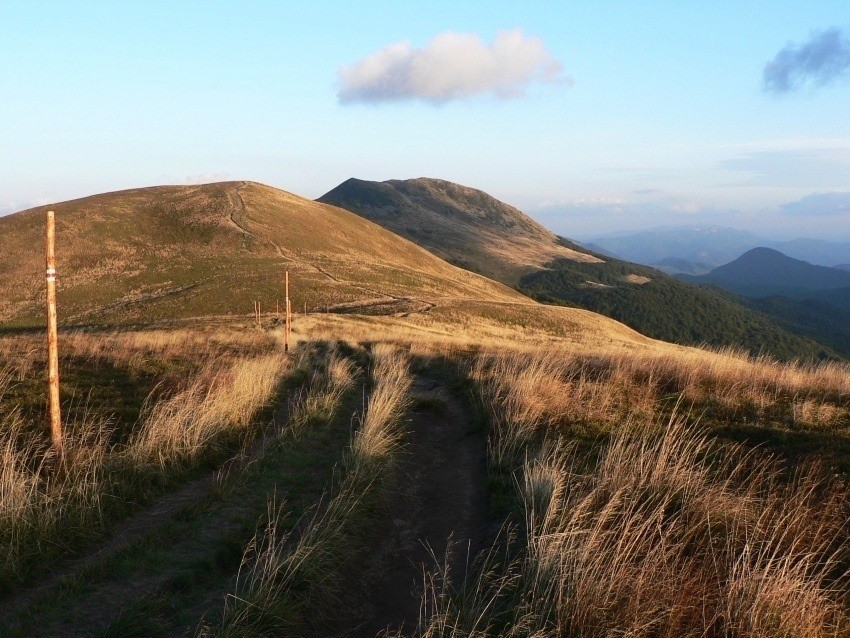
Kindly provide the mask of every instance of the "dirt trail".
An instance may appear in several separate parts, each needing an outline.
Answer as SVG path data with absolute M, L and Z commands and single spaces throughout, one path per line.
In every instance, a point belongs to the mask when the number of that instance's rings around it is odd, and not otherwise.
M 59 562 L 58 566 L 38 581 L 21 586 L 17 591 L 0 599 L 3 616 L 11 616 L 25 608 L 33 601 L 68 577 L 79 573 L 111 556 L 115 555 L 153 533 L 171 520 L 180 512 L 200 503 L 213 490 L 219 477 L 234 463 L 243 463 L 259 450 L 271 434 L 266 434 L 253 441 L 244 452 L 224 462 L 220 467 L 208 471 L 185 484 L 160 496 L 151 503 L 116 524 L 104 541 L 87 549 L 80 556 Z M 284 400 L 276 408 L 269 431 L 273 433 L 287 420 L 290 408 L 289 401 Z
M 209 493 L 215 484 L 215 472 L 197 478 L 160 498 L 151 505 L 135 513 L 119 523 L 103 543 L 92 548 L 81 556 L 64 563 L 41 580 L 20 589 L 9 597 L 2 600 L 3 614 L 10 616 L 28 606 L 31 602 L 66 578 L 83 570 L 119 552 L 145 537 L 169 521 L 176 513 L 197 503 Z
M 376 536 L 378 545 L 369 557 L 370 567 L 360 574 L 360 602 L 348 627 L 339 627 L 339 635 L 373 638 L 388 628 L 410 634 L 418 623 L 423 569 L 435 567 L 431 552 L 440 560 L 444 558 L 449 538 L 454 546 L 449 565 L 457 579 L 462 579 L 468 560 L 482 550 L 487 534 L 489 504 L 486 483 L 486 439 L 484 433 L 474 428 L 471 410 L 464 400 L 450 391 L 443 380 L 433 373 L 418 375 L 412 391 L 416 401 L 409 426 L 408 447 L 399 471 L 398 493 L 392 495 L 386 518 Z

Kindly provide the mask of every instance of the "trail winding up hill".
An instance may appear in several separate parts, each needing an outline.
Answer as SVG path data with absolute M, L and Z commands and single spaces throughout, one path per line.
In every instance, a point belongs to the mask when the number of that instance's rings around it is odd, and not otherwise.
M 57 246 L 60 316 L 64 324 L 114 324 L 210 315 L 251 314 L 255 300 L 271 311 L 283 296 L 283 271 L 291 271 L 294 308 L 363 307 L 378 304 L 397 304 L 403 308 L 427 308 L 440 298 L 531 302 L 509 287 L 453 266 L 415 244 L 348 211 L 253 182 L 232 182 L 195 186 L 163 186 L 108 193 L 52 205 L 57 214 Z M 43 235 L 45 206 L 0 218 L 0 326 L 39 325 L 43 314 Z

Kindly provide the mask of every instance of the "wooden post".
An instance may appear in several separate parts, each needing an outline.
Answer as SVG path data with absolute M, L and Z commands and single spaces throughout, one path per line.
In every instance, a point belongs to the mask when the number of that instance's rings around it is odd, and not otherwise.
M 285 337 L 284 341 L 285 347 L 285 352 L 288 352 L 289 348 L 290 326 L 290 311 L 289 288 L 289 275 L 288 270 L 285 273 L 285 309 L 286 315 L 285 322 Z
M 47 340 L 48 354 L 49 408 L 52 446 L 57 455 L 61 460 L 64 451 L 60 404 L 58 349 L 58 326 L 56 296 L 55 239 L 55 218 L 54 211 L 47 211 L 46 237 Z

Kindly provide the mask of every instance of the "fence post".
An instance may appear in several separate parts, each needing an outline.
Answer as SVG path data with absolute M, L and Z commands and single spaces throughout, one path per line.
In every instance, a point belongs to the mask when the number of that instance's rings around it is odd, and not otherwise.
M 47 213 L 46 232 L 46 269 L 47 333 L 48 361 L 49 405 L 51 436 L 52 444 L 58 458 L 62 459 L 64 451 L 61 418 L 58 351 L 58 326 L 56 294 L 55 233 L 55 213 L 50 209 Z
M 285 272 L 285 311 L 286 315 L 285 320 L 285 331 L 284 340 L 285 352 L 289 352 L 290 323 L 291 319 L 290 314 L 289 285 L 289 274 L 287 269 Z

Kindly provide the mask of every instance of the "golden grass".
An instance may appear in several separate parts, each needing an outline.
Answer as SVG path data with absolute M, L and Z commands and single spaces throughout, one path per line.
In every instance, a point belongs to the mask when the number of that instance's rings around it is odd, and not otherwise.
M 492 406 L 492 425 L 496 435 L 490 438 L 492 462 L 498 465 L 508 464 L 535 437 L 547 430 L 559 429 L 573 431 L 577 428 L 589 428 L 595 431 L 605 431 L 618 420 L 639 417 L 646 420 L 655 414 L 657 391 L 653 384 L 643 385 L 620 367 L 601 377 L 585 362 L 568 357 L 562 352 L 549 352 L 536 355 L 482 356 L 477 359 L 471 373 L 486 404 Z
M 723 351 L 694 358 L 622 353 L 585 358 L 549 353 L 482 357 L 471 370 L 492 425 L 490 446 L 494 472 L 516 476 L 517 499 L 525 513 L 521 536 L 508 560 L 487 562 L 478 580 L 461 585 L 461 591 L 438 591 L 434 582 L 426 600 L 421 636 L 486 636 L 493 635 L 672 638 L 682 636 L 732 636 L 744 638 L 841 636 L 850 630 L 845 596 L 850 555 L 846 523 L 850 509 L 846 488 L 828 479 L 820 467 L 802 465 L 790 478 L 784 467 L 764 453 L 713 440 L 674 415 L 664 424 L 657 423 L 659 411 L 636 402 L 647 422 L 641 425 L 628 405 L 631 422 L 610 421 L 611 439 L 590 458 L 570 445 L 570 432 L 575 422 L 611 419 L 619 412 L 593 384 L 606 382 L 614 394 L 623 381 L 685 392 L 704 391 L 733 400 L 735 392 L 780 393 L 799 392 L 807 381 L 807 401 L 845 396 L 839 367 L 801 368 L 745 359 Z M 583 372 L 594 380 L 574 384 Z
M 165 468 L 171 464 L 193 459 L 205 451 L 210 444 L 223 433 L 240 431 L 248 427 L 257 411 L 268 403 L 275 391 L 288 362 L 282 352 L 253 358 L 237 359 L 232 365 L 223 366 L 220 360 L 215 360 L 201 371 L 186 388 L 170 398 L 157 401 L 149 405 L 144 412 L 142 425 L 132 438 L 125 452 L 134 464 L 152 463 Z
M 374 384 L 361 426 L 356 435 L 352 446 L 355 459 L 371 462 L 387 459 L 395 453 L 403 437 L 400 420 L 409 406 L 409 392 L 412 381 L 409 372 L 409 363 L 406 355 L 398 349 L 387 344 L 376 344 L 372 349 L 373 361 L 372 377 Z
M 584 310 L 521 303 L 447 299 L 435 299 L 437 306 L 429 311 L 394 317 L 374 317 L 315 313 L 297 317 L 294 334 L 298 340 L 341 339 L 354 343 L 379 340 L 411 346 L 416 353 L 462 355 L 493 351 L 533 355 L 544 349 L 550 349 L 555 357 L 581 362 L 588 366 L 620 371 L 624 378 L 654 379 L 663 391 L 685 393 L 687 398 L 699 399 L 709 393 L 718 401 L 739 402 L 742 396 L 749 396 L 755 403 L 774 400 L 780 394 L 802 401 L 809 398 L 843 401 L 850 399 L 850 366 L 844 363 L 778 363 L 767 357 L 751 356 L 738 350 L 684 347 L 652 340 L 611 319 Z
M 811 366 L 777 363 L 761 358 L 750 358 L 733 351 L 713 352 L 672 348 L 668 350 L 617 350 L 586 353 L 580 351 L 554 348 L 544 352 L 507 352 L 479 357 L 472 374 L 488 401 L 498 406 L 494 423 L 497 428 L 513 428 L 526 434 L 542 429 L 588 427 L 594 431 L 604 431 L 623 421 L 649 422 L 663 410 L 662 398 L 675 396 L 688 405 L 714 405 L 725 410 L 729 419 L 740 413 L 754 414 L 756 419 L 783 419 L 783 426 L 845 427 L 850 424 L 850 370 L 845 364 L 829 363 Z
M 604 450 L 598 467 L 584 474 L 555 448 L 545 450 L 525 463 L 525 508 L 528 517 L 527 560 L 524 569 L 534 586 L 522 594 L 535 623 L 572 635 L 591 636 L 627 635 L 668 637 L 694 635 L 739 636 L 825 636 L 849 627 L 837 588 L 847 583 L 837 580 L 839 551 L 845 552 L 847 501 L 814 471 L 802 473 L 789 484 L 779 479 L 779 470 L 771 461 L 744 454 L 740 448 L 719 445 L 673 421 L 662 435 L 649 438 L 623 430 Z M 549 608 L 554 613 L 542 619 L 535 610 Z
M 343 397 L 353 386 L 358 371 L 352 362 L 332 349 L 324 361 L 316 361 L 310 355 L 298 365 L 310 376 L 310 384 L 296 399 L 287 423 L 284 427 L 293 434 L 297 435 L 316 425 L 329 422 L 338 408 Z
M 272 335 L 261 331 L 240 329 L 236 326 L 214 325 L 195 329 L 183 328 L 101 332 L 67 331 L 60 333 L 60 354 L 64 359 L 79 358 L 95 361 L 102 360 L 131 367 L 148 356 L 153 356 L 160 360 L 189 359 L 207 359 L 229 354 L 256 354 L 267 352 L 275 347 L 276 341 Z M 44 337 L 40 335 L 19 335 L 15 336 L 0 336 L 0 359 L 16 370 L 27 370 L 34 365 L 43 363 L 45 348 Z
M 65 437 L 65 460 L 59 465 L 51 449 L 35 438 L 22 434 L 23 420 L 14 413 L 0 426 L 0 548 L 0 574 L 9 579 L 18 578 L 26 561 L 39 553 L 49 554 L 55 551 L 65 532 L 71 528 L 83 537 L 93 533 L 92 524 L 100 518 L 108 453 L 109 422 L 94 415 L 82 414 L 80 421 L 71 429 L 79 433 Z

